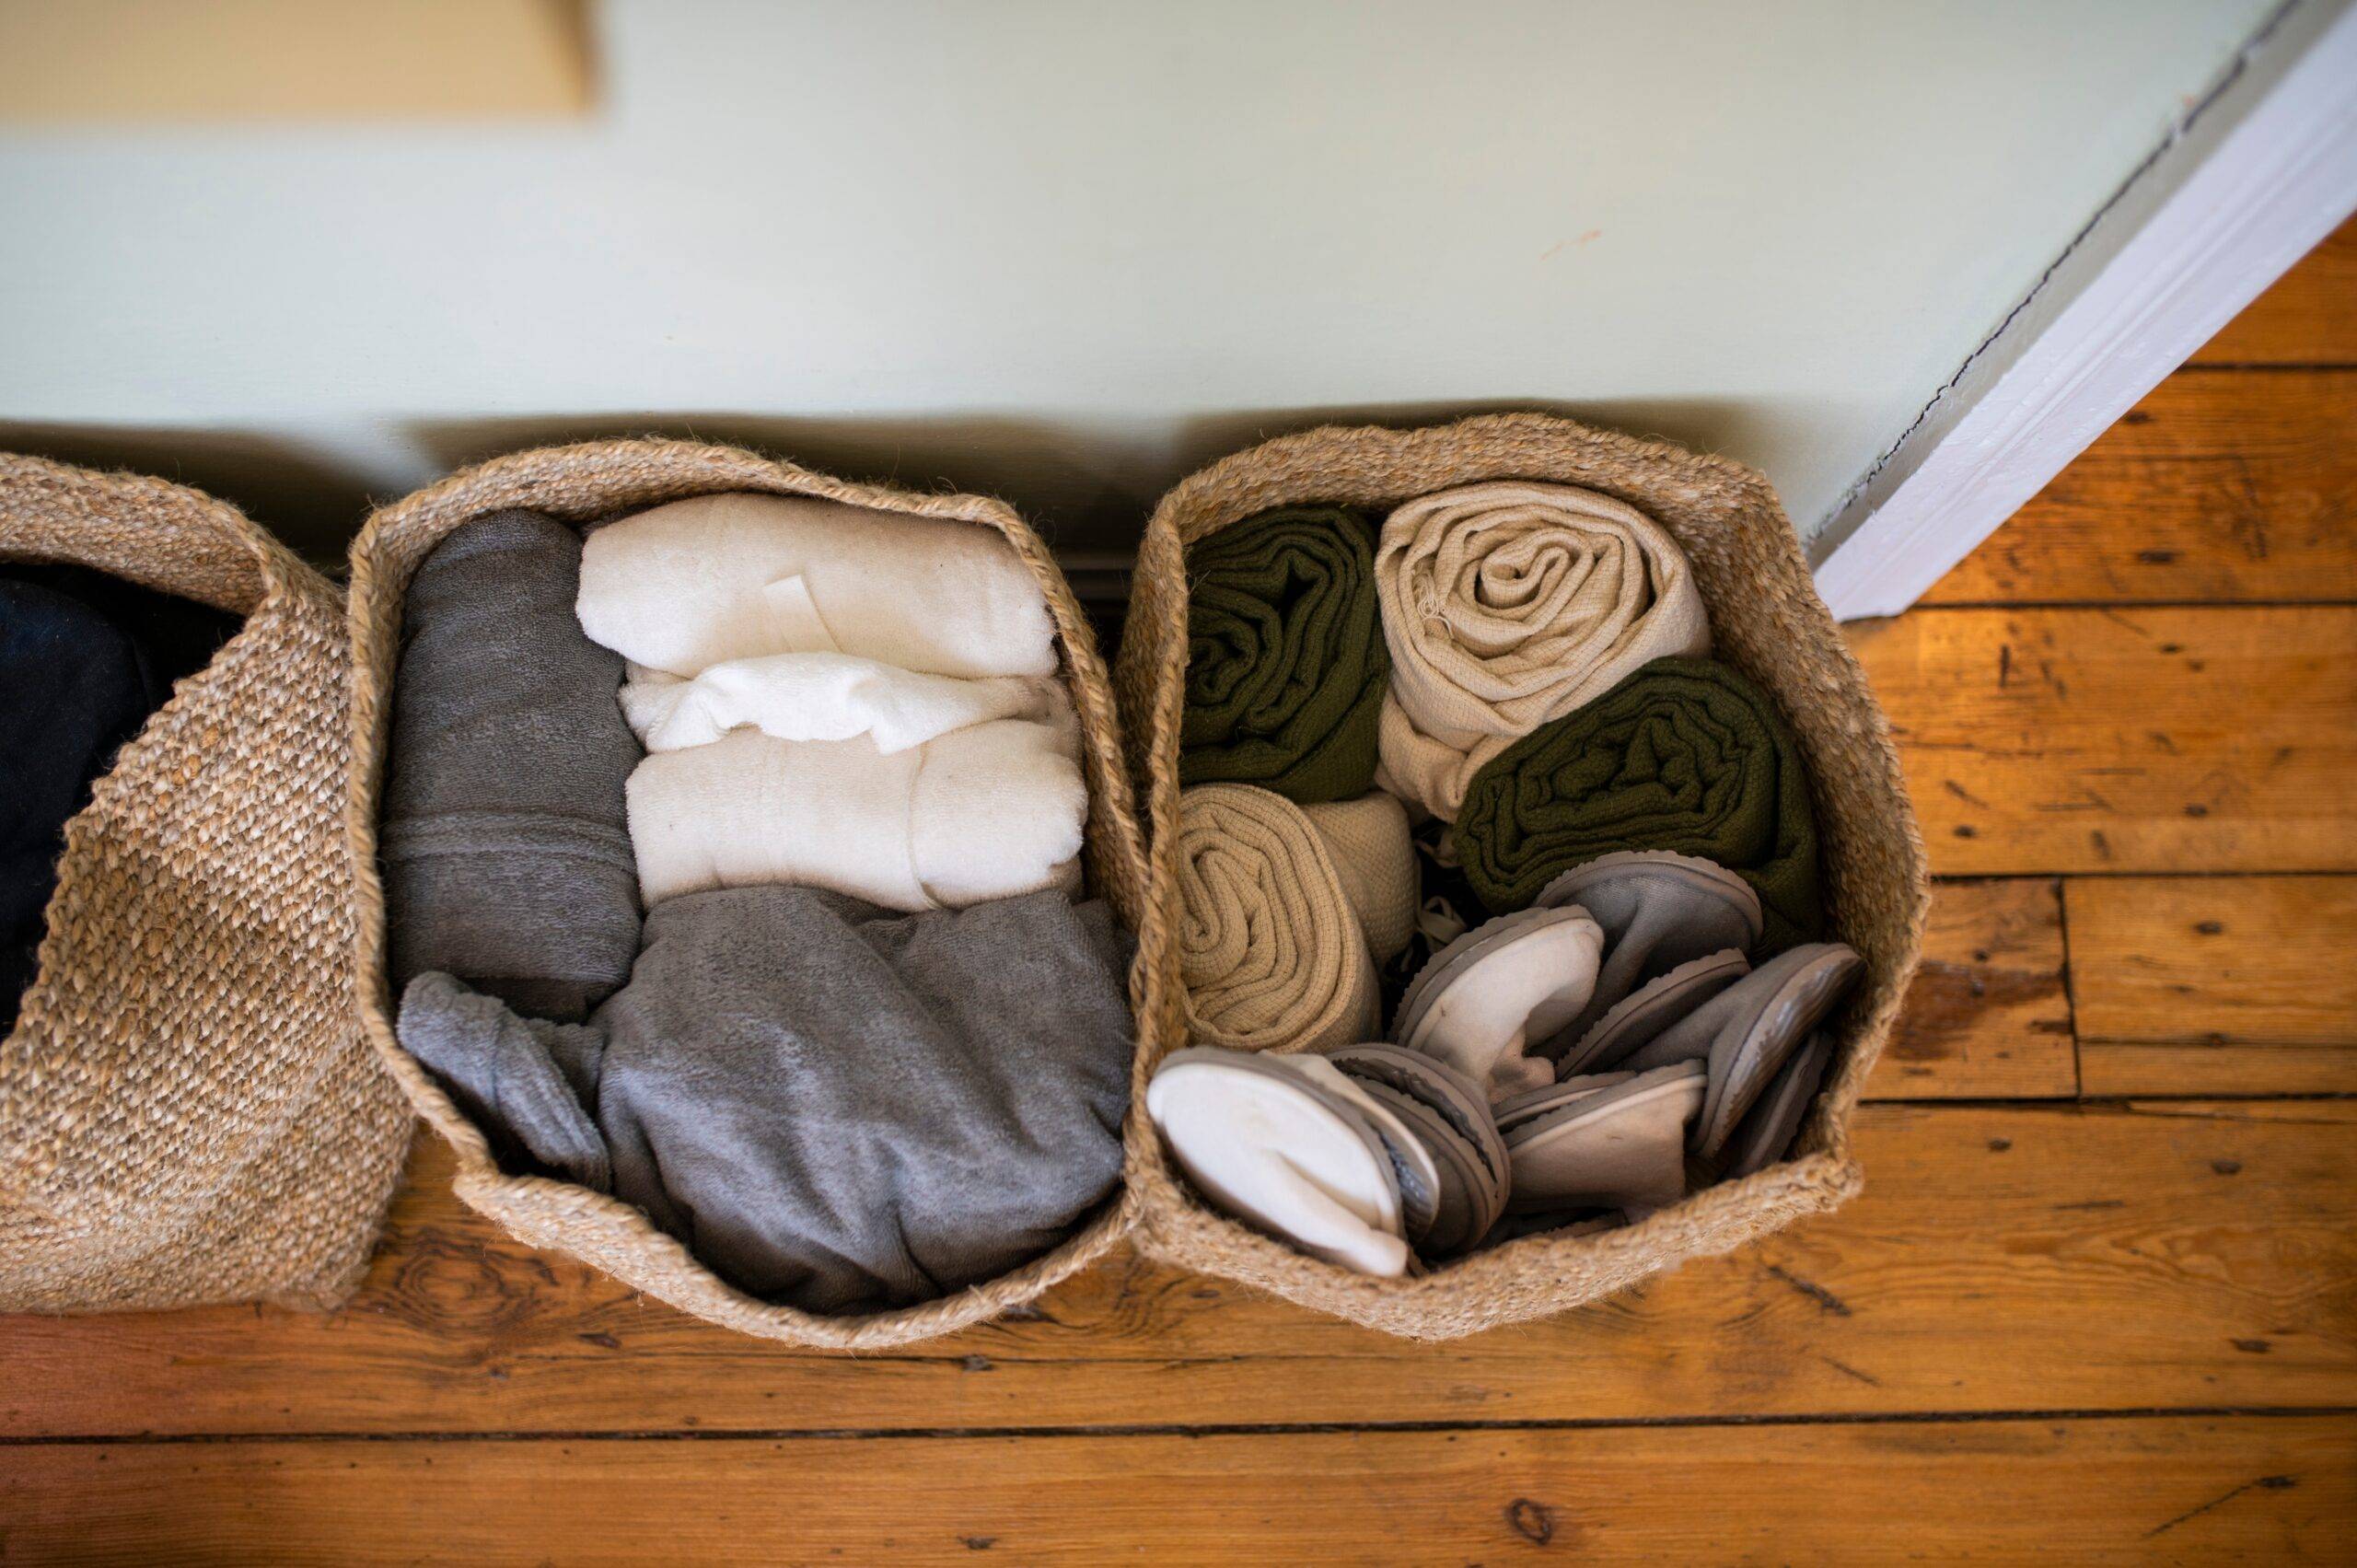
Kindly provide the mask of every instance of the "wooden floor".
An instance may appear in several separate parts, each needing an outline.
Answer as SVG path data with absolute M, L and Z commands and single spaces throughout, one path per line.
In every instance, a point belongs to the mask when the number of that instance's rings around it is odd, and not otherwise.
M 1940 882 L 1928 961 L 1861 1123 L 1868 1191 L 1842 1213 L 1563 1318 L 1436 1348 L 1401 1343 L 1124 1257 L 1057 1291 L 1017 1320 L 860 1361 L 793 1353 L 705 1327 L 505 1237 L 453 1201 L 440 1147 L 421 1146 L 366 1289 L 332 1318 L 237 1308 L 84 1320 L 0 1320 L 0 1564 L 40 1562 L 1105 1561 L 1507 1562 L 1541 1553 L 1680 1560 L 2349 1558 L 2357 1551 L 2357 234 L 2333 242 L 2146 401 L 1911 613 L 1853 633 L 1898 729 Z

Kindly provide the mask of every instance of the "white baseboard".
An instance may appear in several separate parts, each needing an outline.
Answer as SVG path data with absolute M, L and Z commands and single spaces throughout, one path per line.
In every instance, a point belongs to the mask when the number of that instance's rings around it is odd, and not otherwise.
M 2357 208 L 2357 6 L 2311 0 L 2281 12 L 2229 76 L 2113 201 L 1816 536 L 1817 584 L 1839 618 L 1901 612 L 2110 425 Z

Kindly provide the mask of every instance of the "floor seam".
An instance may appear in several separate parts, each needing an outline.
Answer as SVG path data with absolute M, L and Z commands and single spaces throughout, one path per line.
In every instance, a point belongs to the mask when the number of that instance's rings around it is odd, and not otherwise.
M 2209 1406 L 1933 1411 L 1447 1421 L 1062 1424 L 1059 1425 L 880 1428 L 683 1428 L 456 1432 L 447 1431 L 91 1434 L 0 1437 L 0 1448 L 122 1446 L 168 1446 L 321 1443 L 527 1443 L 911 1441 L 1240 1436 L 1277 1438 L 1330 1434 L 1443 1434 L 1787 1427 L 1902 1426 L 2120 1421 L 2346 1419 L 2357 1415 L 2357 1405 L 2305 1406 Z

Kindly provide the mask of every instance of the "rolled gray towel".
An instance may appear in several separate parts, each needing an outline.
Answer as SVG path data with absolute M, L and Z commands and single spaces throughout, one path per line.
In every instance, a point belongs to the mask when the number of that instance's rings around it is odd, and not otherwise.
M 643 753 L 618 704 L 623 661 L 583 633 L 575 613 L 583 540 L 573 528 L 540 514 L 511 510 L 473 520 L 447 535 L 419 566 L 406 596 L 403 649 L 396 677 L 381 832 L 391 981 L 397 992 L 422 972 L 444 971 L 535 1016 L 575 1022 L 628 980 L 639 941 L 640 901 L 623 787 Z
M 684 895 L 656 905 L 632 981 L 581 1028 L 521 1018 L 440 974 L 419 977 L 402 998 L 400 1037 L 516 1163 L 602 1189 L 641 1208 L 724 1278 L 752 1295 L 823 1314 L 860 1313 L 915 1304 L 1004 1273 L 1056 1245 L 1116 1188 L 1132 1049 L 1123 979 L 1130 944 L 1103 904 L 1051 891 L 953 910 L 899 916 L 824 889 L 769 885 Z

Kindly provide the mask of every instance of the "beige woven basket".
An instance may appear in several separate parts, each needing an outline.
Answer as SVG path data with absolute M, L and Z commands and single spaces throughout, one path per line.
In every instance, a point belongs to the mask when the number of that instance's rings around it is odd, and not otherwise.
M 335 1306 L 358 1283 L 406 1149 L 412 1118 L 365 1041 L 353 1013 L 351 893 L 340 821 L 344 795 L 346 649 L 335 590 L 229 505 L 161 481 L 92 472 L 35 459 L 0 455 L 0 559 L 75 563 L 245 616 L 245 626 L 122 749 L 67 830 L 36 979 L 0 1051 L 0 1310 L 63 1311 L 163 1307 L 255 1299 L 315 1308 Z
M 385 914 L 376 844 L 391 695 L 406 588 L 424 556 L 458 525 L 487 513 L 523 506 L 576 523 L 690 496 L 729 492 L 806 495 L 994 528 L 1005 538 L 1044 590 L 1062 646 L 1064 677 L 1084 729 L 1084 765 L 1092 795 L 1084 860 L 1090 892 L 1108 898 L 1124 925 L 1136 930 L 1144 912 L 1146 879 L 1142 837 L 1120 759 L 1114 705 L 1094 634 L 1047 549 L 1013 510 L 999 501 L 966 494 L 921 494 L 841 481 L 742 450 L 665 440 L 619 440 L 526 451 L 470 468 L 373 515 L 353 547 L 350 601 L 353 765 L 346 822 L 355 880 L 355 937 L 365 1029 L 417 1109 L 455 1148 L 458 1196 L 529 1243 L 571 1254 L 691 1315 L 760 1336 L 842 1349 L 881 1348 L 949 1332 L 1028 1301 L 1097 1258 L 1131 1228 L 1133 1209 L 1125 1191 L 1065 1243 L 1009 1274 L 919 1307 L 863 1316 L 822 1317 L 763 1302 L 726 1284 L 635 1208 L 569 1182 L 502 1173 L 482 1134 L 395 1040 L 385 965 Z
M 1812 768 L 1833 927 L 1866 958 L 1864 981 L 1841 1017 L 1837 1064 L 1788 1164 L 1707 1190 L 1638 1225 L 1589 1237 L 1527 1237 L 1410 1279 L 1373 1279 L 1311 1260 L 1203 1206 L 1177 1173 L 1136 1103 L 1128 1128 L 1129 1184 L 1140 1210 L 1139 1245 L 1154 1256 L 1400 1335 L 1437 1341 L 1559 1312 L 1701 1256 L 1722 1253 L 1845 1201 L 1862 1186 L 1849 1128 L 1864 1083 L 1891 1028 L 1916 962 L 1928 898 L 1924 854 L 1885 719 L 1814 585 L 1793 530 L 1766 480 L 1742 465 L 1546 416 L 1507 413 L 1420 430 L 1329 427 L 1280 438 L 1229 457 L 1185 479 L 1158 504 L 1143 540 L 1115 676 L 1149 831 L 1153 893 L 1136 979 L 1142 1041 L 1139 1084 L 1185 1037 L 1175 942 L 1177 765 L 1187 645 L 1187 544 L 1279 505 L 1334 502 L 1381 512 L 1412 496 L 1471 482 L 1514 478 L 1579 484 L 1621 498 L 1662 522 L 1691 558 L 1710 614 L 1717 652 L 1775 695 Z

